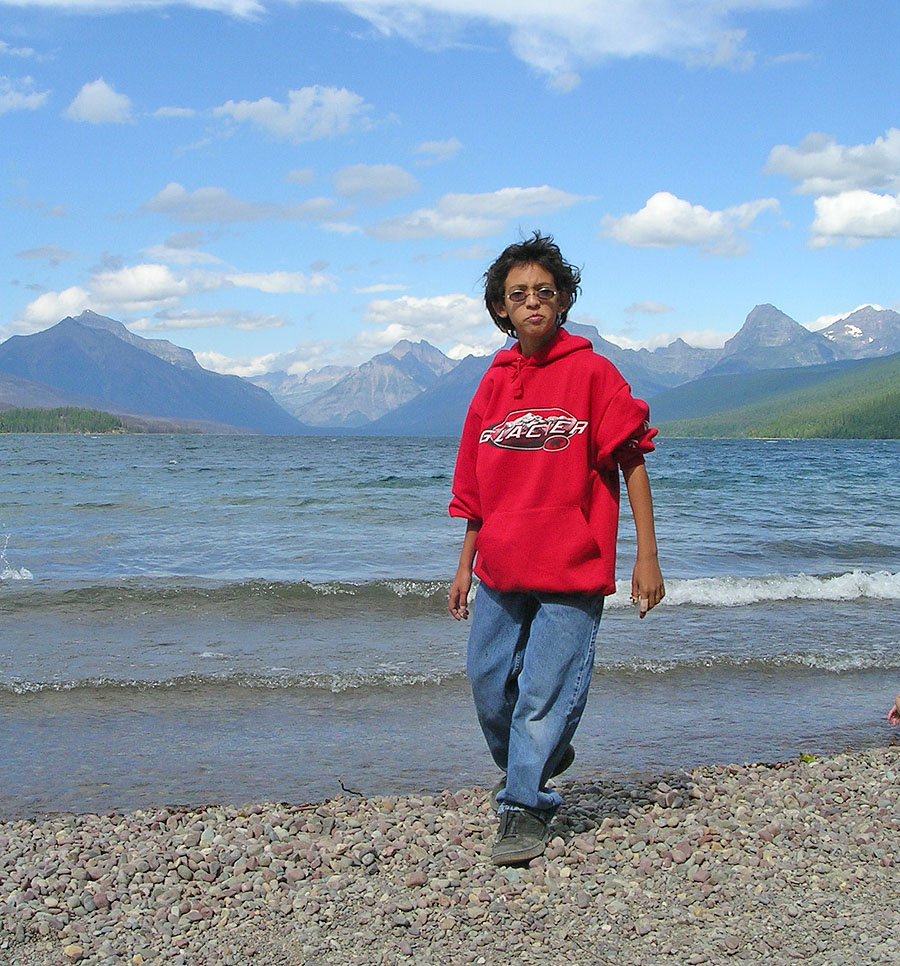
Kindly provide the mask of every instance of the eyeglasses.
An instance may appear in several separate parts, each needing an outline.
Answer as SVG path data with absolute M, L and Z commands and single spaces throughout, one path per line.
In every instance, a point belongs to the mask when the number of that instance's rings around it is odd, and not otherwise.
M 558 292 L 548 287 L 542 287 L 533 291 L 541 303 L 551 302 L 558 294 Z M 515 289 L 504 296 L 513 303 L 520 304 L 524 302 L 530 293 L 524 289 Z

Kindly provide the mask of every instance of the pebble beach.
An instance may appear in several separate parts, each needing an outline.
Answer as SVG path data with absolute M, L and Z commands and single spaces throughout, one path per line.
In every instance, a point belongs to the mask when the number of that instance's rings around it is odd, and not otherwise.
M 710 766 L 652 778 L 557 781 L 565 800 L 546 854 L 520 867 L 496 868 L 489 863 L 495 821 L 485 787 L 425 795 L 364 798 L 350 791 L 323 803 L 148 809 L 119 814 L 59 814 L 0 823 L 0 962 L 7 966 L 54 966 L 67 963 L 193 966 L 212 964 L 418 964 L 691 964 L 732 962 L 897 963 L 900 959 L 900 805 L 897 801 L 900 745 L 782 763 Z

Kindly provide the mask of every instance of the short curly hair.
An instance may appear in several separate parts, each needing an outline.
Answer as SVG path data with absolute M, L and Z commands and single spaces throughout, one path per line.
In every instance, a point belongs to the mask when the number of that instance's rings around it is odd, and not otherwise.
M 495 324 L 508 335 L 515 336 L 515 330 L 509 319 L 498 315 L 494 303 L 503 302 L 505 295 L 505 283 L 510 270 L 518 266 L 532 264 L 539 265 L 552 275 L 557 291 L 567 293 L 568 303 L 560 313 L 560 324 L 564 324 L 569 310 L 575 302 L 580 289 L 580 269 L 566 261 L 563 257 L 558 246 L 550 235 L 543 236 L 537 229 L 530 238 L 508 246 L 497 258 L 484 274 L 485 294 L 485 305 Z

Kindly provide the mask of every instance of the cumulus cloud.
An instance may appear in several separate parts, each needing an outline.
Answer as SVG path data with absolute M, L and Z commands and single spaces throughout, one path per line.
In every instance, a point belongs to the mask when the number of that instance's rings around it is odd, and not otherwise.
M 462 142 L 453 137 L 445 140 L 437 140 L 424 142 L 416 147 L 415 153 L 428 156 L 416 162 L 421 165 L 439 163 L 448 161 L 455 157 L 463 147 Z
M 195 109 L 182 107 L 170 106 L 164 106 L 154 111 L 152 116 L 157 119 L 187 119 L 197 117 L 197 112 Z
M 821 248 L 834 245 L 858 246 L 868 241 L 900 237 L 900 195 L 886 195 L 863 190 L 851 190 L 832 196 L 823 196 L 815 200 L 815 218 L 811 228 L 810 247 Z
M 409 214 L 386 219 L 372 228 L 371 233 L 376 237 L 388 240 L 401 240 L 440 237 L 454 239 L 485 237 L 503 231 L 510 219 L 534 218 L 575 204 L 587 199 L 546 186 L 525 188 L 511 187 L 492 192 L 476 194 L 448 194 L 439 199 L 435 207 L 419 209 Z
M 222 264 L 222 260 L 210 253 L 195 249 L 171 246 L 166 244 L 148 246 L 144 250 L 144 254 L 155 261 L 183 266 L 195 264 Z
M 298 204 L 290 205 L 266 202 L 253 202 L 233 197 L 225 189 L 217 187 L 203 187 L 189 193 L 183 185 L 174 182 L 169 184 L 154 197 L 142 205 L 142 210 L 168 215 L 178 221 L 186 223 L 204 223 L 221 224 L 270 220 L 288 220 L 311 221 L 329 218 L 338 214 L 335 201 L 325 198 L 314 198 Z
M 885 307 L 877 303 L 864 303 L 857 306 L 852 310 L 836 314 L 825 314 L 811 321 L 803 322 L 801 324 L 808 329 L 815 332 L 828 327 L 834 323 L 845 319 L 854 313 L 862 309 L 871 308 L 881 312 Z
M 35 56 L 36 52 L 33 48 L 23 47 L 15 47 L 0 39 L 0 55 L 5 55 L 23 58 L 30 58 Z
M 373 294 L 391 291 L 402 291 L 406 289 L 407 285 L 392 283 L 380 283 L 364 287 L 354 289 L 355 294 Z
M 96 124 L 114 123 L 121 124 L 132 121 L 132 108 L 130 98 L 117 92 L 100 77 L 95 81 L 85 84 L 65 111 L 64 116 L 74 121 Z
M 744 253 L 748 246 L 738 233 L 751 227 L 760 214 L 768 210 L 777 211 L 781 208 L 775 198 L 760 199 L 718 211 L 711 211 L 700 205 L 694 205 L 668 192 L 658 192 L 651 197 L 640 211 L 619 217 L 605 216 L 601 222 L 603 234 L 625 244 L 635 247 L 664 247 L 697 246 L 706 254 L 731 256 Z
M 753 64 L 753 51 L 745 47 L 745 33 L 737 18 L 739 13 L 801 6 L 806 0 L 743 0 L 739 3 L 716 0 L 621 0 L 599 3 L 595 0 L 564 0 L 551 6 L 540 0 L 496 0 L 490 5 L 460 0 L 330 0 L 369 20 L 382 33 L 399 35 L 426 47 L 467 41 L 467 29 L 482 30 L 486 24 L 507 32 L 512 53 L 536 70 L 554 79 L 568 76 L 567 85 L 577 84 L 576 70 L 614 58 L 653 56 L 712 66 L 745 68 Z
M 335 343 L 323 341 L 310 341 L 301 344 L 285 352 L 270 353 L 257 356 L 230 357 L 214 351 L 199 351 L 194 353 L 199 363 L 205 367 L 222 373 L 250 377 L 273 371 L 285 371 L 295 375 L 302 375 L 310 370 L 333 364 L 340 353 L 340 347 Z
M 557 93 L 564 94 L 569 93 L 580 85 L 581 81 L 580 75 L 576 72 L 568 71 L 553 76 L 548 83 L 549 88 Z
M 228 117 L 235 121 L 250 123 L 274 136 L 300 143 L 345 133 L 355 126 L 365 125 L 370 107 L 360 95 L 346 89 L 316 85 L 289 91 L 287 104 L 268 97 L 255 101 L 229 101 L 214 110 L 214 115 Z
M 43 106 L 49 96 L 49 91 L 38 92 L 34 90 L 34 80 L 30 77 L 15 79 L 0 75 L 0 115 L 14 111 L 23 110 L 35 110 Z
M 171 303 L 191 292 L 192 287 L 186 278 L 177 278 L 167 266 L 154 263 L 146 263 L 113 270 L 101 271 L 95 274 L 89 282 L 92 295 L 101 306 L 114 306 L 121 311 L 131 312 L 144 311 L 161 303 Z
M 27 305 L 17 323 L 19 331 L 38 331 L 61 320 L 66 317 L 79 315 L 91 305 L 91 294 L 82 287 L 74 286 L 59 292 L 45 292 Z
M 398 35 L 420 46 L 432 48 L 473 41 L 483 43 L 485 26 L 506 33 L 512 53 L 532 68 L 552 78 L 567 78 L 562 85 L 575 83 L 577 68 L 594 66 L 609 59 L 653 56 L 696 64 L 744 68 L 753 63 L 754 52 L 748 48 L 740 16 L 768 10 L 782 10 L 801 6 L 809 0 L 599 0 L 562 0 L 549 6 L 544 0 L 495 0 L 489 6 L 474 0 L 325 0 L 369 21 L 383 35 Z M 174 3 L 244 18 L 256 17 L 265 11 L 263 0 L 30 0 L 34 5 L 84 11 L 103 11 L 170 6 Z M 284 126 L 276 111 L 270 111 L 262 125 Z
M 286 323 L 280 315 L 222 310 L 181 309 L 180 305 L 187 298 L 205 293 L 230 290 L 239 287 L 269 294 L 310 294 L 333 291 L 336 287 L 335 278 L 320 271 L 308 274 L 300 272 L 244 272 L 198 269 L 178 272 L 168 265 L 157 262 L 123 266 L 116 261 L 109 260 L 97 268 L 83 286 L 74 286 L 60 292 L 45 292 L 26 306 L 13 331 L 35 331 L 68 315 L 75 315 L 88 308 L 115 317 L 140 313 L 146 316 L 134 325 L 142 330 L 213 327 L 220 326 L 246 330 L 280 327 Z M 172 244 L 162 247 L 169 254 L 180 251 L 196 255 L 191 249 L 181 249 Z M 187 232 L 182 240 L 175 236 L 169 242 L 190 241 L 195 236 Z M 31 253 L 21 253 L 22 257 L 37 257 L 38 249 Z
M 653 300 L 633 303 L 625 308 L 626 314 L 663 314 L 673 311 L 672 307 Z
M 341 169 L 334 175 L 334 184 L 337 194 L 342 197 L 373 205 L 381 204 L 418 191 L 420 186 L 416 178 L 399 166 L 392 164 L 354 164 Z
M 313 169 L 309 168 L 300 168 L 289 171 L 284 180 L 288 183 L 301 184 L 305 185 L 311 183 L 315 178 L 315 173 Z
M 471 353 L 484 354 L 494 351 L 503 344 L 504 337 L 491 321 L 481 300 L 461 294 L 451 294 L 424 298 L 404 296 L 393 299 L 376 299 L 369 302 L 362 318 L 373 328 L 356 336 L 355 344 L 368 351 L 383 351 L 402 339 L 417 341 L 424 339 L 435 345 L 451 347 L 448 353 L 452 358 L 461 358 Z
M 333 291 L 337 288 L 334 278 L 322 273 L 309 275 L 299 272 L 272 272 L 268 273 L 235 273 L 224 276 L 234 286 L 251 288 L 268 293 L 281 293 L 304 294 L 317 291 Z
M 794 190 L 798 193 L 822 195 L 834 195 L 853 190 L 900 190 L 900 128 L 890 128 L 883 137 L 877 137 L 872 143 L 849 146 L 839 144 L 833 136 L 821 133 L 810 133 L 797 146 L 777 145 L 771 150 L 764 170 L 768 173 L 783 174 L 797 183 Z
M 289 324 L 282 315 L 247 312 L 230 309 L 220 309 L 212 310 L 197 309 L 181 311 L 158 311 L 152 319 L 143 319 L 130 326 L 132 330 L 152 332 L 190 329 L 227 328 L 243 331 L 254 331 L 281 328 Z
M 734 336 L 734 331 L 725 332 L 709 329 L 702 330 L 686 330 L 657 332 L 650 336 L 642 338 L 633 338 L 616 333 L 608 334 L 602 332 L 602 337 L 622 348 L 638 350 L 644 348 L 652 351 L 658 348 L 664 348 L 680 338 L 692 347 L 701 348 L 721 348 L 730 337 Z
M 42 247 L 21 251 L 16 253 L 16 257 L 25 259 L 46 260 L 52 267 L 56 267 L 62 262 L 75 257 L 77 252 L 65 250 L 53 245 L 40 246 Z

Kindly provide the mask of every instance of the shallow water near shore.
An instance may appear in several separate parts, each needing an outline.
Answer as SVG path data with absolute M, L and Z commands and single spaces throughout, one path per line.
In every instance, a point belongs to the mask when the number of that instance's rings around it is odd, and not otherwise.
M 338 793 L 342 784 L 370 795 L 491 783 L 496 776 L 475 723 L 463 671 L 466 629 L 446 616 L 446 586 L 455 568 L 462 527 L 446 516 L 455 440 L 277 438 L 0 436 L 0 778 L 0 815 L 124 808 L 167 802 L 309 801 Z M 892 497 L 900 482 L 900 445 L 895 442 L 662 440 L 649 461 L 668 598 L 643 622 L 626 603 L 634 540 L 626 509 L 621 529 L 618 594 L 610 600 L 601 625 L 591 700 L 579 733 L 574 774 L 630 774 L 721 761 L 758 761 L 886 743 L 894 734 L 883 718 L 900 681 L 900 567 L 900 511 Z

